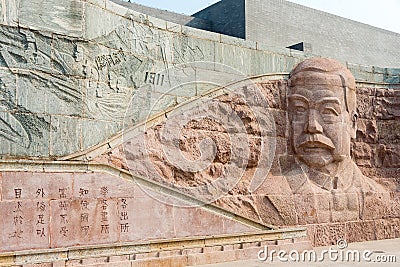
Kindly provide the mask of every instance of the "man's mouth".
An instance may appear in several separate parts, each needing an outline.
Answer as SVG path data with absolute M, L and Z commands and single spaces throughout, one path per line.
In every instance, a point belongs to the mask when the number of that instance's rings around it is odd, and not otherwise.
M 313 153 L 324 152 L 327 150 L 332 150 L 336 149 L 330 144 L 324 143 L 326 142 L 314 141 L 306 141 L 302 143 L 299 146 L 304 152 L 309 153 Z

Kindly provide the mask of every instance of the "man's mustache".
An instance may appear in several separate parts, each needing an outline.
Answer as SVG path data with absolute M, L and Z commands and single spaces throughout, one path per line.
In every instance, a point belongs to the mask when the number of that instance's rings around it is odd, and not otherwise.
M 303 148 L 304 147 L 322 147 L 327 148 L 333 150 L 335 149 L 335 147 L 332 141 L 327 137 L 323 135 L 319 134 L 315 134 L 311 135 L 305 135 L 298 141 L 299 145 L 298 146 Z

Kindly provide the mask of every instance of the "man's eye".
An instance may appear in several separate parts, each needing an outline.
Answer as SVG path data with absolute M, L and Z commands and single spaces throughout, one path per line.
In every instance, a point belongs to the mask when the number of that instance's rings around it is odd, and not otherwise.
M 296 106 L 295 108 L 295 112 L 298 113 L 302 113 L 306 112 L 306 108 L 302 106 Z
M 339 115 L 337 111 L 335 109 L 331 108 L 325 108 L 322 110 L 322 114 L 324 115 L 328 115 L 337 116 Z

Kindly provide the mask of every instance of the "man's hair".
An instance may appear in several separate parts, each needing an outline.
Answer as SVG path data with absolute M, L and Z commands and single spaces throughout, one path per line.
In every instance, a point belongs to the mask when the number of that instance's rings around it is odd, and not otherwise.
M 305 77 L 310 78 L 311 73 L 315 73 L 326 74 L 336 76 L 336 75 L 340 78 L 343 89 L 346 108 L 350 115 L 355 114 L 356 110 L 356 98 L 355 81 L 354 77 L 350 71 L 340 63 L 335 60 L 327 58 L 310 58 L 312 59 L 307 59 L 297 64 L 290 74 L 289 83 L 289 87 L 293 87 L 299 83 Z

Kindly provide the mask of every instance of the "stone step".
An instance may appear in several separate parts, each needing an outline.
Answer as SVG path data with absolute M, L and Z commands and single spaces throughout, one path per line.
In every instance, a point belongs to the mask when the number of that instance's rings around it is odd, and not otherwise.
M 311 242 L 306 235 L 306 230 L 302 228 L 294 229 L 277 229 L 244 234 L 189 238 L 174 240 L 160 240 L 145 244 L 124 244 L 101 246 L 75 247 L 67 248 L 63 251 L 59 249 L 51 249 L 43 251 L 28 251 L 9 253 L 7 262 L 5 257 L 0 254 L 0 266 L 37 267 L 95 267 L 150 267 L 157 266 L 168 267 L 191 266 L 249 259 L 257 259 L 259 251 L 267 246 L 269 250 L 284 250 L 288 252 L 294 249 L 301 251 L 312 248 Z

